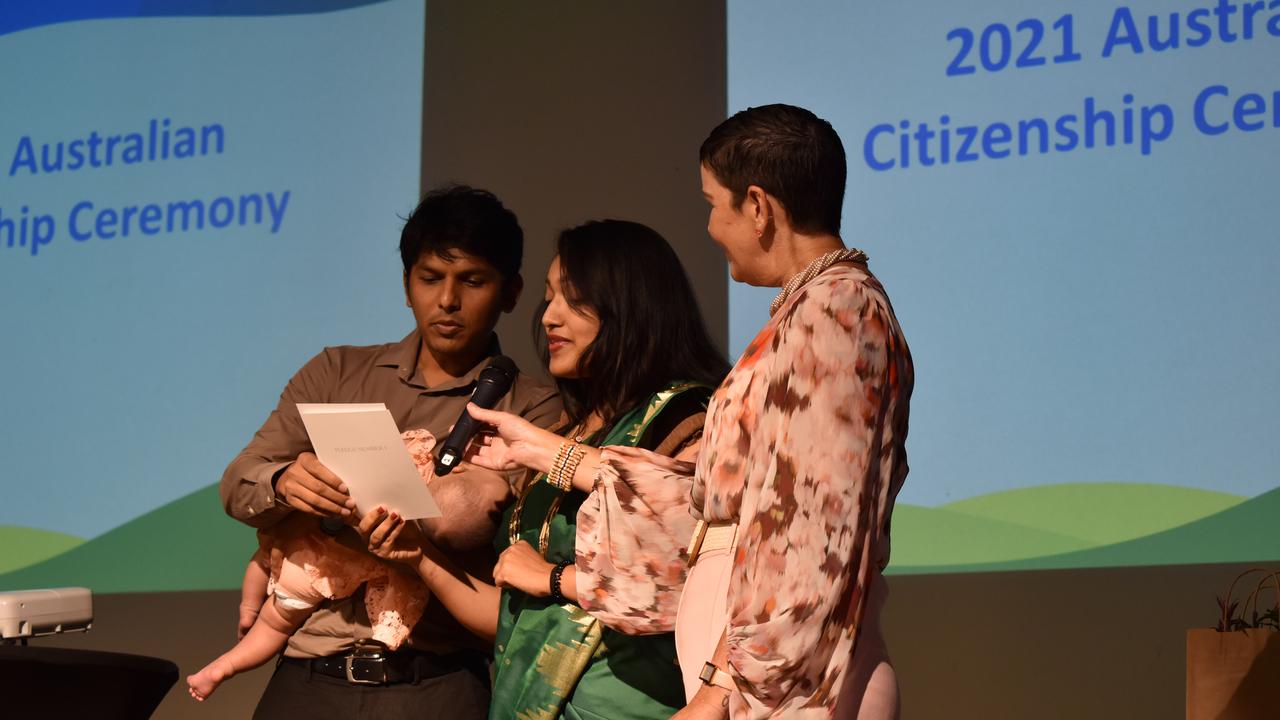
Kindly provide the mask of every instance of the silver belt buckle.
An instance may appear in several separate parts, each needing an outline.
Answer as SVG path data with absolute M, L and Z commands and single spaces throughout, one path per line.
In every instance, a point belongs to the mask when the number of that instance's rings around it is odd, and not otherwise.
M 353 652 L 345 657 L 345 667 L 346 679 L 350 684 L 365 685 L 380 685 L 386 682 L 385 659 L 380 646 L 369 646 L 358 643 Z M 357 678 L 354 672 L 357 666 L 357 661 L 361 670 L 368 668 L 377 667 L 377 678 Z

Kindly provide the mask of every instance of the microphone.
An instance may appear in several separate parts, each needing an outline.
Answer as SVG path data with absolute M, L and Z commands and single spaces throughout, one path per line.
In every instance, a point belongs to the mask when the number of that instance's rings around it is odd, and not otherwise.
M 470 401 L 481 408 L 490 409 L 508 392 L 518 372 L 514 362 L 508 357 L 500 355 L 493 358 L 480 374 Z M 479 424 L 464 408 L 448 437 L 440 447 L 434 469 L 436 476 L 444 476 L 456 467 Z

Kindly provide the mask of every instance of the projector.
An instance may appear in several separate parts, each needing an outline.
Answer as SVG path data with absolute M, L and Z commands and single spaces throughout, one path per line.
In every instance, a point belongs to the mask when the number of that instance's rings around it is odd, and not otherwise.
M 90 630 L 93 618 L 91 593 L 88 588 L 71 587 L 66 588 L 29 590 L 9 592 L 0 592 L 0 639 L 11 640 L 69 632 Z

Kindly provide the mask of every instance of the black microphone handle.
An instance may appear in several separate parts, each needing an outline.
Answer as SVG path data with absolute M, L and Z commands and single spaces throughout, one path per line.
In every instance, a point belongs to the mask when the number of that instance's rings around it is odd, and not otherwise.
M 481 408 L 490 409 L 508 392 L 514 380 L 514 366 L 509 359 L 501 356 L 482 371 L 470 401 Z M 480 423 L 476 420 L 464 409 L 449 435 L 440 448 L 435 466 L 436 476 L 444 476 L 456 466 Z
M 443 446 L 442 449 L 452 450 L 459 455 L 463 452 L 480 423 L 464 410 L 463 414 L 459 418 Z
M 459 418 L 442 447 L 445 450 L 451 450 L 460 455 L 466 447 L 479 424 L 465 408 Z M 509 385 L 493 378 L 486 378 L 482 377 L 469 402 L 484 409 L 491 409 L 508 390 Z
M 472 395 L 470 402 L 484 409 L 491 409 L 510 388 L 513 379 L 501 371 L 495 369 L 491 373 L 487 367 L 477 382 L 477 386 Z
M 480 423 L 475 420 L 465 408 L 449 435 L 439 449 L 435 466 L 435 475 L 442 476 L 449 473 L 460 461 L 466 448 Z

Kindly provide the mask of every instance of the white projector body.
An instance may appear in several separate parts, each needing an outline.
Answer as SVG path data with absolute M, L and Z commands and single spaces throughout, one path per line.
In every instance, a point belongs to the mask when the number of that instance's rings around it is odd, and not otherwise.
M 88 588 L 72 587 L 66 588 L 29 590 L 9 592 L 0 592 L 0 639 L 6 640 L 47 635 L 75 631 L 86 631 L 91 627 L 93 618 L 91 592 Z

